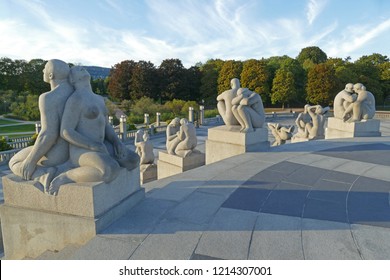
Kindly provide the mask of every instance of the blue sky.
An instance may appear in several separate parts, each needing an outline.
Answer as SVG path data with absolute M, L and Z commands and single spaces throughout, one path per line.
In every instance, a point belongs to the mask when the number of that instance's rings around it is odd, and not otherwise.
M 354 60 L 362 56 L 377 53 L 390 56 L 390 0 L 384 0 L 81 0 L 0 0 L 0 57 L 8 57 L 13 59 L 58 58 L 68 62 L 109 67 L 126 59 L 151 61 L 157 66 L 166 58 L 180 58 L 186 68 L 212 58 L 243 60 L 281 55 L 288 55 L 295 58 L 303 47 L 318 46 L 330 57 L 350 57 Z

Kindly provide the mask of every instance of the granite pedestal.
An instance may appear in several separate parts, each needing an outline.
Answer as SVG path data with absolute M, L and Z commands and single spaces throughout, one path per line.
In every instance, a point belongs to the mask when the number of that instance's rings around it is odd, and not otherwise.
M 5 204 L 0 207 L 5 257 L 9 259 L 35 258 L 47 250 L 58 251 L 70 244 L 82 245 L 95 236 L 97 232 L 103 230 L 144 198 L 144 190 L 140 188 L 139 167 L 130 172 L 124 169 L 121 170 L 117 178 L 110 183 L 102 183 L 66 184 L 61 186 L 57 196 L 53 196 L 43 193 L 41 184 L 31 181 L 25 181 L 14 175 L 3 176 L 3 188 Z
M 158 179 L 159 179 L 175 175 L 197 167 L 203 166 L 205 163 L 205 154 L 195 150 L 188 156 L 184 158 L 174 155 L 169 154 L 165 151 L 159 151 L 159 157 L 157 166 L 158 176 L 157 174 Z
M 353 122 L 349 123 L 337 118 L 332 117 L 328 119 L 328 124 L 325 133 L 325 139 L 349 138 L 358 137 L 376 137 L 381 136 L 380 127 L 380 121 L 376 119 L 371 119 L 363 121 L 357 122 Z
M 155 164 L 144 164 L 140 166 L 140 181 L 141 185 L 152 181 L 157 180 L 157 165 Z
M 254 132 L 244 133 L 240 133 L 241 126 L 234 126 L 228 127 L 225 125 L 208 129 L 208 138 L 206 141 L 206 164 L 210 164 L 230 157 L 248 152 L 259 151 L 265 150 L 269 148 L 270 144 L 268 140 L 268 128 L 257 128 Z

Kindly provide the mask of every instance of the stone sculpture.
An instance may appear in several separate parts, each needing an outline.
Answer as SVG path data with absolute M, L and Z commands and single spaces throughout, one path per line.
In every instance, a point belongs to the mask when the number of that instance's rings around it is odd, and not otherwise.
M 343 91 L 339 92 L 336 96 L 334 100 L 334 117 L 342 120 L 345 122 L 358 122 L 364 120 L 372 119 L 375 114 L 375 97 L 371 92 L 367 91 L 364 85 L 360 83 L 353 85 L 352 83 L 348 83 Z
M 354 91 L 357 95 L 357 99 L 347 107 L 343 115 L 343 120 L 350 122 L 356 122 L 364 120 L 372 119 L 375 114 L 375 97 L 371 92 L 367 91 L 364 85 L 360 83 L 358 83 L 353 86 Z M 351 118 L 349 114 L 353 114 Z
M 103 98 L 93 93 L 90 82 L 90 75 L 85 69 L 79 66 L 75 66 L 70 69 L 65 67 L 63 62 L 53 60 L 49 61 L 44 71 L 44 81 L 50 81 L 52 87 L 56 86 L 52 91 L 40 97 L 40 106 L 42 125 L 42 130 L 37 141 L 28 156 L 29 160 L 21 163 L 17 157 L 10 162 L 11 171 L 27 180 L 31 178 L 36 179 L 43 185 L 45 192 L 52 194 L 57 194 L 60 186 L 67 183 L 102 182 L 108 183 L 115 179 L 122 167 L 131 170 L 137 167 L 139 163 L 139 156 L 127 149 L 117 136 L 108 120 L 107 111 Z M 39 169 L 37 175 L 32 174 L 38 161 L 45 169 Z M 54 71 L 61 66 L 61 75 Z M 47 137 L 52 140 L 46 146 L 45 141 Z M 62 82 L 56 82 L 56 75 Z M 22 174 L 17 170 L 24 170 Z M 66 82 L 69 77 L 70 84 Z M 56 159 L 52 163 L 51 158 Z
M 174 118 L 168 125 L 166 131 L 166 146 L 168 154 L 175 154 L 175 150 L 177 145 L 179 144 L 180 140 L 178 137 L 178 135 L 180 128 L 180 119 L 178 118 Z
M 184 118 L 180 119 L 175 117 L 167 127 L 167 136 L 166 145 L 168 154 L 177 155 L 184 158 L 188 156 L 192 153 L 195 148 L 197 144 L 196 130 L 194 125 L 188 122 L 188 120 Z
M 341 91 L 335 96 L 334 103 L 334 117 L 338 118 L 339 119 L 343 119 L 344 115 L 349 118 L 350 117 L 349 113 L 345 114 L 346 109 L 348 108 L 351 103 L 355 102 L 357 97 L 353 90 L 353 85 L 352 83 L 348 83 L 347 85 L 346 83 L 345 89 Z
M 238 125 L 239 123 L 233 113 L 232 108 L 232 100 L 237 96 L 237 92 L 240 87 L 240 83 L 238 79 L 237 78 L 233 78 L 230 83 L 231 87 L 231 89 L 225 91 L 217 96 L 217 101 L 218 101 L 217 105 L 218 111 L 224 122 L 227 126 Z
M 75 89 L 74 93 L 67 100 L 64 111 L 60 131 L 61 137 L 70 143 L 69 152 L 69 157 L 73 168 L 66 171 L 54 178 L 49 187 L 49 193 L 56 193 L 61 185 L 76 182 L 98 182 L 102 181 L 108 183 L 115 179 L 119 172 L 121 167 L 131 170 L 135 168 L 139 165 L 139 158 L 137 154 L 127 149 L 117 136 L 114 130 L 108 120 L 108 111 L 105 105 L 103 98 L 92 91 L 89 74 L 83 67 L 75 66 L 71 68 L 69 77 L 71 83 Z
M 324 115 L 329 111 L 329 107 L 324 108 L 320 105 L 316 105 L 314 106 L 308 106 L 307 108 L 307 112 L 310 116 L 311 117 L 311 121 L 305 124 L 305 126 L 304 130 L 299 132 L 293 136 L 292 142 L 296 142 L 300 141 L 299 138 L 301 141 L 305 140 L 321 139 L 324 138 L 325 130 L 324 126 L 325 124 L 325 117 Z
M 259 94 L 253 92 L 246 88 L 241 88 L 237 91 L 237 95 L 232 101 L 232 110 L 234 115 L 240 124 L 242 129 L 239 131 L 245 133 L 254 131 L 257 128 L 262 128 L 264 124 L 265 120 L 265 114 L 263 105 L 262 100 Z
M 180 140 L 180 142 L 177 146 L 175 150 L 175 154 L 179 156 L 184 158 L 190 155 L 193 151 L 197 145 L 196 129 L 193 123 L 189 123 L 187 119 L 183 118 L 180 121 L 180 130 L 178 136 Z
M 69 143 L 60 137 L 60 129 L 64 108 L 67 100 L 74 90 L 68 79 L 70 70 L 68 64 L 61 60 L 53 59 L 47 62 L 43 71 L 43 81 L 50 84 L 51 90 L 40 95 L 39 100 L 39 109 L 41 117 L 41 130 L 38 135 L 34 146 L 28 147 L 22 150 L 12 157 L 9 163 L 9 167 L 14 174 L 26 180 L 34 180 L 40 182 L 46 190 L 55 175 L 58 175 L 57 168 L 66 163 L 69 157 Z
M 145 168 L 145 165 L 150 165 L 154 163 L 154 159 L 153 146 L 152 142 L 149 139 L 149 134 L 147 130 L 142 130 L 142 129 L 137 131 L 134 144 L 135 144 L 136 149 L 136 153 L 139 155 L 140 159 L 140 168 L 143 169 Z
M 278 123 L 268 123 L 268 127 L 270 128 L 275 140 L 272 145 L 273 146 L 278 146 L 284 144 L 285 144 L 286 140 L 290 140 L 292 136 L 292 134 L 294 130 L 294 126 L 290 126 L 290 125 L 287 126 L 281 125 Z
M 308 108 L 311 106 L 308 104 L 307 103 L 304 107 L 304 111 L 298 115 L 298 116 L 295 122 L 297 126 L 298 132 L 296 133 L 300 134 L 304 134 L 305 132 L 306 124 L 311 122 L 311 117 L 308 112 Z

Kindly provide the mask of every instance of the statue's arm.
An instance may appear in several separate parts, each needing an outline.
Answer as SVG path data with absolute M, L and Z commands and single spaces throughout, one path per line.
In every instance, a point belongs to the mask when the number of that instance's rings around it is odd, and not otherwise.
M 113 128 L 108 121 L 108 119 L 106 120 L 105 133 L 105 139 L 111 143 L 113 143 L 112 144 L 114 148 L 115 154 L 117 157 L 121 157 L 122 153 L 123 155 L 126 148 L 125 147 L 125 146 L 118 137 Z M 138 147 L 140 147 L 141 146 L 143 142 L 135 142 L 135 146 Z
M 232 100 L 232 105 L 239 105 L 242 99 L 243 99 L 243 95 L 241 95 L 234 97 Z
M 29 180 L 36 168 L 37 163 L 43 156 L 47 154 L 56 142 L 59 136 L 59 132 L 60 122 L 58 115 L 56 111 L 57 108 L 48 102 L 46 95 L 41 95 L 39 99 L 39 108 L 41 116 L 41 130 L 32 149 L 30 153 L 24 161 L 22 169 L 24 179 Z
M 356 100 L 353 95 L 347 94 L 348 93 L 343 93 L 342 98 L 343 96 L 343 99 L 350 103 L 352 103 Z

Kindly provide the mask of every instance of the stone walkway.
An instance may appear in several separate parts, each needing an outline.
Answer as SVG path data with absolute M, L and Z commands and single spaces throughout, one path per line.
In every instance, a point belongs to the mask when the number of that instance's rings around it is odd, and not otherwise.
M 383 122 L 382 128 L 383 137 L 334 140 L 326 140 L 292 144 L 270 148 L 268 152 L 247 153 L 177 175 L 143 185 L 146 191 L 146 198 L 128 213 L 82 247 L 70 245 L 59 253 L 47 252 L 39 258 L 42 259 L 242 259 L 390 259 L 390 122 Z

